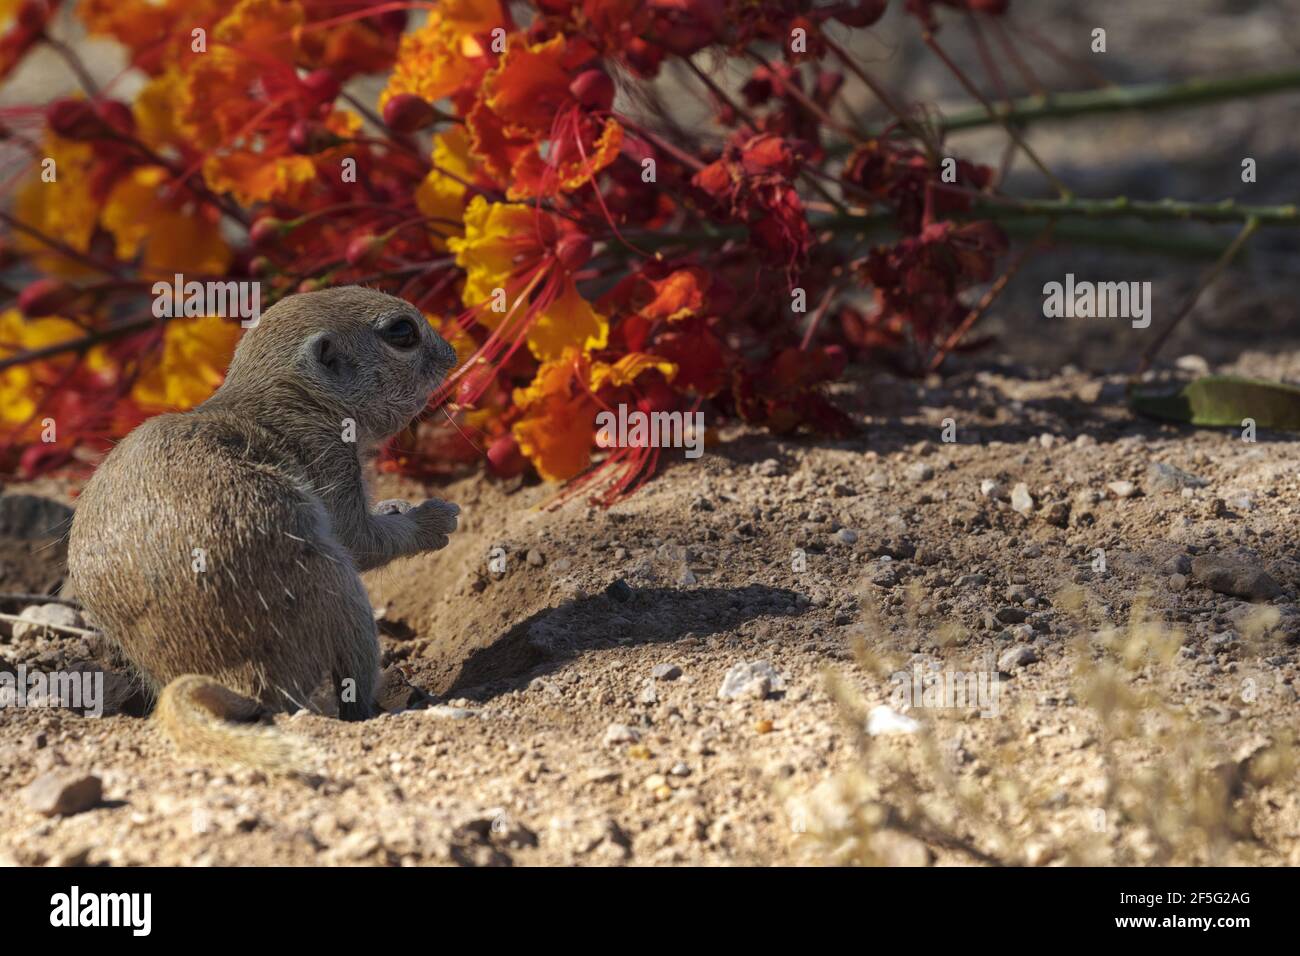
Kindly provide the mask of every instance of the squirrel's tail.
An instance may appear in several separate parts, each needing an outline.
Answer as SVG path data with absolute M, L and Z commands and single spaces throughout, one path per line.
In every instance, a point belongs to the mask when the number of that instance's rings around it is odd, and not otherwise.
M 213 679 L 202 675 L 187 674 L 176 678 L 167 684 L 158 699 L 154 715 L 179 752 L 215 761 L 236 763 L 276 774 L 312 774 L 320 765 L 320 756 L 308 741 L 261 725 L 235 722 L 250 720 L 262 710 L 257 701 L 232 691 Z

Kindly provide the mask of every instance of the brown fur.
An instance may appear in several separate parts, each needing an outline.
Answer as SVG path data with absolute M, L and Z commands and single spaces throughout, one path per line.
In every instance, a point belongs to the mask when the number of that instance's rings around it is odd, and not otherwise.
M 194 753 L 279 769 L 295 748 L 262 742 L 268 731 L 216 721 L 250 716 L 239 695 L 279 712 L 307 706 L 313 690 L 332 678 L 345 720 L 371 716 L 378 675 L 378 644 L 371 606 L 357 571 L 378 567 L 397 557 L 442 548 L 456 525 L 457 506 L 433 499 L 415 507 L 396 501 L 369 508 L 362 467 L 364 455 L 419 414 L 456 359 L 450 347 L 408 303 L 376 291 L 347 287 L 289 297 L 271 308 L 241 340 L 221 389 L 195 410 L 151 418 L 128 435 L 105 459 L 79 499 L 71 533 L 68 562 L 74 589 L 97 623 L 122 649 L 153 692 L 163 690 L 156 715 L 177 745 Z M 402 316 L 414 319 L 421 338 L 415 348 L 399 349 L 379 334 Z M 356 442 L 343 440 L 346 420 L 355 422 Z

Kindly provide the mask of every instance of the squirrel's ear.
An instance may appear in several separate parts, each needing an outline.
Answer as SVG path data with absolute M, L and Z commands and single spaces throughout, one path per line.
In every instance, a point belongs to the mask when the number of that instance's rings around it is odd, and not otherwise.
M 346 378 L 351 374 L 352 366 L 334 334 L 330 332 L 320 332 L 310 338 L 307 344 L 307 360 L 315 366 L 324 370 L 331 378 Z

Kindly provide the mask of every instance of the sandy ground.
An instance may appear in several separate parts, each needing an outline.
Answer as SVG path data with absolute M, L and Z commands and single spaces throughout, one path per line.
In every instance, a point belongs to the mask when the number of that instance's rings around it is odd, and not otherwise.
M 1300 801 L 1286 774 L 1259 774 L 1258 754 L 1279 754 L 1296 720 L 1297 480 L 1300 444 L 1285 436 L 1182 430 L 1131 419 L 1122 407 L 1122 380 L 1075 373 L 1036 376 L 992 363 L 963 370 L 940 385 L 864 376 L 839 388 L 865 429 L 854 440 L 820 445 L 729 431 L 697 461 L 678 463 L 631 500 L 605 512 L 580 501 L 544 511 L 553 489 L 464 481 L 437 492 L 463 504 L 465 523 L 446 552 L 405 561 L 367 577 L 383 632 L 384 661 L 436 700 L 356 726 L 309 714 L 276 718 L 281 729 L 315 739 L 329 755 L 323 779 L 305 782 L 198 765 L 176 757 L 135 701 L 99 720 L 32 706 L 0 717 L 0 852 L 19 863 L 733 864 L 862 860 L 878 862 L 1300 862 Z M 929 667 L 1000 674 L 996 716 L 975 707 L 913 707 L 919 732 L 865 735 L 862 715 L 879 704 L 903 711 L 891 673 Z M 34 634 L 0 644 L 9 667 L 104 666 L 95 638 Z M 1205 555 L 1236 556 L 1273 576 L 1281 594 L 1256 604 L 1210 589 L 1186 562 Z M 85 812 L 44 818 L 17 791 L 49 772 L 100 777 L 103 799 Z M 8 540 L 1 591 L 46 586 L 60 576 L 59 545 Z M 719 698 L 729 669 L 766 661 L 776 674 L 749 697 Z M 1114 663 L 1123 693 L 1146 695 L 1121 721 L 1095 679 Z M 1178 629 L 1171 652 L 1125 628 L 1137 616 Z M 1206 484 L 1164 491 L 1151 463 L 1175 464 Z M 1026 515 L 1005 499 L 1022 481 L 1035 501 Z M 1300 369 L 1296 355 L 1257 360 L 1290 375 Z M 1090 609 L 1075 613 L 1069 585 L 1089 595 Z M 420 496 L 418 488 L 384 485 L 378 494 Z M 1126 499 L 1107 484 L 1123 480 L 1136 486 Z M 957 441 L 943 442 L 943 420 L 951 418 Z M 1205 783 L 1230 775 L 1222 794 Z

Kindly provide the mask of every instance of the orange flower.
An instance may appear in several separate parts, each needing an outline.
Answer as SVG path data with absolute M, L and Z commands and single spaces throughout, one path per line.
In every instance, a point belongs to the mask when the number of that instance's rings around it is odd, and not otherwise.
M 575 74 L 596 56 L 590 44 L 559 35 L 540 43 L 529 44 L 522 35 L 512 37 L 499 65 L 485 76 L 476 104 L 465 118 L 473 136 L 474 149 L 497 179 L 509 183 L 508 196 L 512 199 L 531 198 L 572 191 L 584 185 L 618 156 L 623 142 L 623 129 L 611 116 L 602 121 L 591 115 L 571 90 Z
M 514 403 L 524 414 L 513 426 L 512 431 L 521 451 L 533 464 L 543 479 L 561 481 L 573 478 L 589 466 L 595 442 L 595 414 L 605 405 L 597 395 L 602 389 L 628 387 L 645 372 L 656 370 L 669 380 L 676 373 L 676 366 L 655 356 L 642 353 L 630 353 L 612 364 L 593 362 L 575 348 L 569 347 L 554 361 L 543 363 L 529 387 L 514 391 Z
M 380 111 L 392 96 L 404 93 L 413 94 L 431 102 L 450 96 L 479 79 L 489 64 L 489 48 L 483 38 L 497 28 L 505 28 L 507 23 L 499 0 L 448 0 L 431 12 L 424 26 L 402 37 L 392 75 L 379 100 Z
M 129 260 L 142 252 L 141 271 L 148 276 L 170 276 L 179 272 L 199 275 L 223 273 L 231 262 L 232 253 L 221 237 L 216 215 L 208 208 L 187 206 L 184 191 L 172 196 L 170 174 L 161 166 L 136 167 L 112 188 L 103 211 L 103 226 L 115 237 L 117 257 Z
M 704 270 L 696 266 L 677 270 L 662 279 L 649 281 L 654 291 L 654 299 L 639 310 L 640 314 L 649 319 L 663 319 L 673 322 L 699 314 L 705 304 L 705 291 L 711 282 Z

